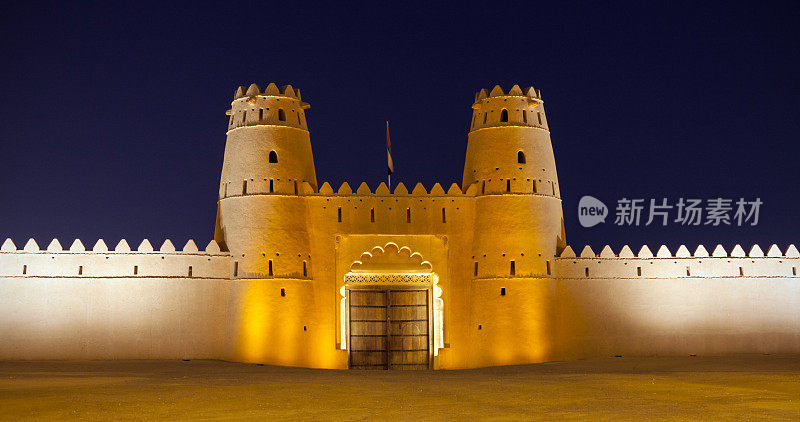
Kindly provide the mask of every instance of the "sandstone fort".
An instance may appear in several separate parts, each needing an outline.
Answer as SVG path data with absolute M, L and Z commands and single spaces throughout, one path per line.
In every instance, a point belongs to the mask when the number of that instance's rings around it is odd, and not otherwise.
M 293 86 L 238 87 L 230 109 L 213 240 L 205 244 L 163 245 L 69 241 L 39 245 L 32 239 L 18 245 L 7 238 L 0 253 L 0 359 L 213 359 L 316 368 L 455 369 L 620 355 L 630 356 L 800 352 L 800 254 L 794 246 L 735 247 L 651 248 L 592 251 L 588 246 L 579 251 L 567 245 L 561 196 L 547 117 L 540 91 L 530 88 L 480 90 L 472 106 L 462 185 L 370 186 L 364 183 L 334 187 L 318 182 L 306 116 L 309 106 Z

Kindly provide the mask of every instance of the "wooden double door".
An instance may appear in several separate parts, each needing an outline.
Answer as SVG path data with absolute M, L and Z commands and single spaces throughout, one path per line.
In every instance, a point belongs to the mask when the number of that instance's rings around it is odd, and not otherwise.
M 429 293 L 428 289 L 376 290 L 349 290 L 350 369 L 390 369 L 407 370 L 430 369 Z

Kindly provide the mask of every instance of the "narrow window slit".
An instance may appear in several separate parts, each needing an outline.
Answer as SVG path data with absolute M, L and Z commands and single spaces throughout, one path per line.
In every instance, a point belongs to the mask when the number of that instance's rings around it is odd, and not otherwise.
M 516 261 L 512 260 L 510 262 L 510 275 L 514 276 L 516 273 L 515 266 L 515 262 Z
M 274 261 L 270 260 L 268 262 L 268 276 L 273 276 L 273 262 Z

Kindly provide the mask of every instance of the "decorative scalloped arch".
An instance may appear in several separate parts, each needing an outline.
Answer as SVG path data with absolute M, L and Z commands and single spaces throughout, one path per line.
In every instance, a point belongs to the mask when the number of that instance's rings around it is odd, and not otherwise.
M 353 262 L 350 267 L 350 271 L 355 273 L 364 272 L 413 273 L 432 273 L 432 268 L 431 264 L 423 259 L 422 255 L 417 252 L 413 252 L 407 247 L 399 247 L 396 243 L 390 242 L 382 246 L 374 246 L 370 251 L 362 253 L 359 259 Z

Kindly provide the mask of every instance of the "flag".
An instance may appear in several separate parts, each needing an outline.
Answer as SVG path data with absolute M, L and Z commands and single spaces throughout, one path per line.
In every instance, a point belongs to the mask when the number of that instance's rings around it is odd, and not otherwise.
M 390 175 L 394 172 L 392 156 L 391 155 L 391 144 L 389 132 L 389 128 L 388 121 L 386 123 L 386 135 L 387 161 L 387 165 L 388 175 Z

